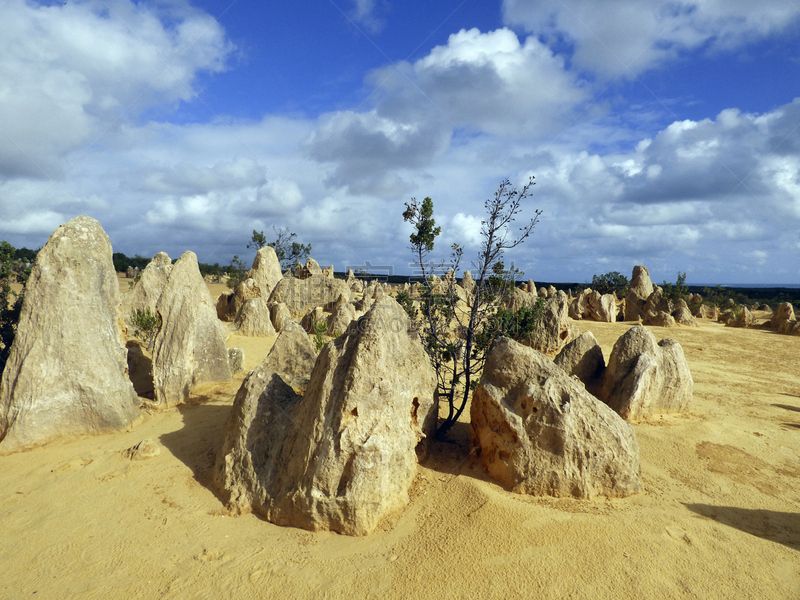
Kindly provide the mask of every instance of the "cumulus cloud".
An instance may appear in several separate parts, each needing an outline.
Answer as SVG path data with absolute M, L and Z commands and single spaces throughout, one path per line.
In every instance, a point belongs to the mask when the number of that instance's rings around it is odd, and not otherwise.
M 11 175 L 53 176 L 64 153 L 97 140 L 109 129 L 150 106 L 189 100 L 195 95 L 194 84 L 198 73 L 222 71 L 232 48 L 220 25 L 209 15 L 179 3 L 169 4 L 170 11 L 124 0 L 110 2 L 74 1 L 65 4 L 41 5 L 18 0 L 10 0 L 3 5 L 0 23 L 0 138 L 0 174 Z
M 796 27 L 800 16 L 800 10 L 795 3 L 778 0 L 757 2 L 714 0 L 608 0 L 601 2 L 590 0 L 503 0 L 504 19 L 507 23 L 522 26 L 529 31 L 553 41 L 564 38 L 574 45 L 574 62 L 580 67 L 597 73 L 604 77 L 633 76 L 694 50 L 721 51 L 732 49 Z
M 378 99 L 372 109 L 363 112 L 343 111 L 324 116 L 319 128 L 307 143 L 308 152 L 315 160 L 334 165 L 328 181 L 331 186 L 346 186 L 355 193 L 387 193 L 397 195 L 407 192 L 408 187 L 398 171 L 409 168 L 422 168 L 446 150 L 453 136 L 464 137 L 482 134 L 540 139 L 563 127 L 566 119 L 578 104 L 587 97 L 583 85 L 566 71 L 563 60 L 534 38 L 529 36 L 522 44 L 512 31 L 504 29 L 486 33 L 471 28 L 451 35 L 446 45 L 435 47 L 428 55 L 413 63 L 400 62 L 371 72 L 366 81 L 375 88 Z

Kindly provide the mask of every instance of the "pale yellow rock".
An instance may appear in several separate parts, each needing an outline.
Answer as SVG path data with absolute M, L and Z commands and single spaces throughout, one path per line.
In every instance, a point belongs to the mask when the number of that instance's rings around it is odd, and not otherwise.
M 231 509 L 240 512 L 254 510 L 273 523 L 315 530 L 330 530 L 349 535 L 365 535 L 374 530 L 380 519 L 408 504 L 408 491 L 416 472 L 416 445 L 435 430 L 437 409 L 432 395 L 437 382 L 428 358 L 401 307 L 387 295 L 376 302 L 356 328 L 325 346 L 316 361 L 305 396 L 297 396 L 272 363 L 272 355 L 245 380 L 236 398 L 215 469 L 215 482 Z
M 622 497 L 641 491 L 639 449 L 634 429 L 609 408 L 590 394 L 576 381 L 544 355 L 507 338 L 500 338 L 489 353 L 480 382 L 472 398 L 470 434 L 474 454 L 490 475 L 515 493 L 590 498 L 597 496 Z
M 646 327 L 638 325 L 628 330 L 614 345 L 605 373 L 601 398 L 605 402 L 626 420 L 635 422 L 657 414 L 680 412 L 687 410 L 692 398 L 694 383 L 681 346 L 673 339 L 664 339 L 657 343 L 654 336 Z
M 212 381 L 228 381 L 232 379 L 222 323 L 217 319 L 214 303 L 199 271 L 196 255 L 187 250 L 173 266 L 162 295 L 157 304 L 157 309 L 162 318 L 162 327 L 156 338 L 153 355 L 153 373 L 156 405 L 165 407 L 183 403 L 195 386 Z
M 39 252 L 28 280 L 15 339 L 0 384 L 0 453 L 18 451 L 59 438 L 124 430 L 139 416 L 138 397 L 127 374 L 127 353 L 123 338 L 119 286 L 112 260 L 112 248 L 108 237 L 95 219 L 81 215 L 59 227 Z

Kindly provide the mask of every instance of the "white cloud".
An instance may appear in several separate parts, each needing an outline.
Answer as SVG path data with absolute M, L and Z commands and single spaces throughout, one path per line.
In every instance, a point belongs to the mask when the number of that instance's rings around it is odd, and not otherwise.
M 450 35 L 447 45 L 434 47 L 429 54 L 412 64 L 402 62 L 373 71 L 366 79 L 376 90 L 377 100 L 374 107 L 364 112 L 342 111 L 323 116 L 318 130 L 305 143 L 310 156 L 333 167 L 326 181 L 333 187 L 346 187 L 353 193 L 397 197 L 408 193 L 411 187 L 404 170 L 424 168 L 442 155 L 451 144 L 476 135 L 509 136 L 520 139 L 541 139 L 566 126 L 567 118 L 587 94 L 582 85 L 565 70 L 563 60 L 531 36 L 522 45 L 515 34 L 507 29 L 484 33 L 472 28 Z
M 0 174 L 26 174 L 40 177 L 58 175 L 55 170 L 63 166 L 59 161 L 66 152 L 97 140 L 110 128 L 117 127 L 119 119 L 126 120 L 151 105 L 190 100 L 195 94 L 193 87 L 197 73 L 221 71 L 232 48 L 219 24 L 205 13 L 173 2 L 170 15 L 160 14 L 156 8 L 123 0 L 110 2 L 74 1 L 65 4 L 39 5 L 18 0 L 10 0 L 2 6 L 0 25 L 0 140 Z
M 507 23 L 522 26 L 537 35 L 552 39 L 562 36 L 575 45 L 574 61 L 580 67 L 610 78 L 620 75 L 633 76 L 694 50 L 720 51 L 729 50 L 786 31 L 797 24 L 800 12 L 796 3 L 779 0 L 752 2 L 745 0 L 688 0 L 677 2 L 669 0 L 569 0 L 504 0 L 503 7 L 504 18 Z

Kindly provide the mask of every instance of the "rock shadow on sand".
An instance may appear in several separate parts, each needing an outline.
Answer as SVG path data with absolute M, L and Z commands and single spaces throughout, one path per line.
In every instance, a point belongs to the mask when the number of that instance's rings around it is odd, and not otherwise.
M 232 406 L 206 403 L 210 397 L 194 397 L 192 403 L 180 405 L 176 408 L 181 414 L 184 426 L 178 430 L 163 434 L 159 438 L 162 444 L 179 460 L 191 469 L 193 477 L 197 482 L 218 495 L 213 483 L 213 468 Z
M 800 551 L 800 513 L 791 513 L 757 509 L 748 509 L 726 506 L 717 506 L 702 504 L 685 504 L 686 507 L 694 513 L 760 538 L 782 544 L 794 550 Z

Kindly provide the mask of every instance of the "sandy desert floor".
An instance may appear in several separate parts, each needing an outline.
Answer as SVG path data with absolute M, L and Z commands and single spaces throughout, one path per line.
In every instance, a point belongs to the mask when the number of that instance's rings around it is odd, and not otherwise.
M 132 431 L 54 444 L 28 452 L 0 457 L 0 598 L 409 598 L 774 599 L 800 599 L 800 338 L 777 335 L 764 330 L 741 330 L 707 322 L 696 328 L 653 329 L 657 338 L 674 337 L 684 348 L 696 384 L 691 412 L 636 425 L 646 492 L 626 499 L 584 501 L 514 495 L 486 478 L 467 458 L 467 422 L 454 428 L 455 443 L 436 442 L 431 459 L 419 468 L 410 505 L 368 537 L 355 538 L 275 526 L 252 515 L 231 517 L 210 488 L 210 470 L 242 373 L 231 383 L 197 389 L 190 404 L 166 412 L 147 414 Z M 632 324 L 579 322 L 580 329 L 593 331 L 608 358 L 613 343 Z M 249 370 L 266 355 L 274 339 L 231 336 L 227 345 L 244 347 Z M 147 437 L 161 445 L 160 456 L 134 463 L 120 453 Z

